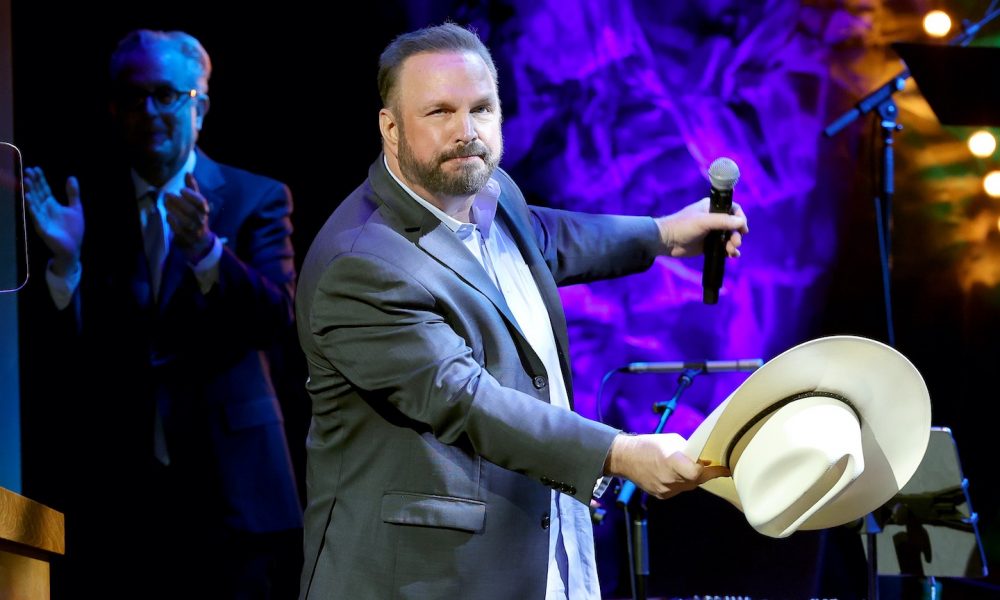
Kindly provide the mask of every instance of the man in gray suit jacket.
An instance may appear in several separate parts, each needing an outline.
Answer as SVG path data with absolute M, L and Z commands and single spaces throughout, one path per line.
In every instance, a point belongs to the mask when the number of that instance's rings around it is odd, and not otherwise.
M 305 561 L 300 592 L 302 598 L 599 598 L 588 504 L 612 474 L 627 477 L 656 497 L 669 497 L 724 472 L 692 462 L 680 452 L 684 440 L 676 435 L 631 436 L 573 413 L 566 326 L 556 286 L 624 275 L 648 268 L 657 255 L 687 256 L 696 252 L 711 229 L 735 230 L 726 249 L 736 257 L 747 222 L 738 208 L 735 215 L 709 214 L 705 200 L 662 219 L 591 215 L 528 206 L 514 182 L 497 166 L 502 152 L 501 119 L 493 60 L 476 35 L 447 23 L 398 37 L 380 59 L 379 85 L 384 107 L 378 114 L 384 150 L 369 169 L 368 179 L 339 206 L 315 239 L 301 272 L 297 309 L 299 335 L 309 363 L 313 418 L 308 447 Z

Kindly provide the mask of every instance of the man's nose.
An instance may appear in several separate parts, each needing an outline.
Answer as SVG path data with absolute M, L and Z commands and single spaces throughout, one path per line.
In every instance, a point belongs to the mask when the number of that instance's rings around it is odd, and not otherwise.
M 140 109 L 146 116 L 155 117 L 161 113 L 160 109 L 156 103 L 152 94 L 148 94 L 143 98 Z
M 457 137 L 457 141 L 467 144 L 477 139 L 478 138 L 478 134 L 473 116 L 471 113 L 460 114 L 458 118 L 459 122 L 459 129 Z

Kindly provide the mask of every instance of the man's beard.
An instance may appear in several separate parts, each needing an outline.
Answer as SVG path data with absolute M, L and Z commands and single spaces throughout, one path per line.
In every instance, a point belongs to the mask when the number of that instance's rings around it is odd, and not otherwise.
M 494 155 L 482 141 L 477 139 L 461 147 L 439 154 L 428 162 L 420 162 L 415 156 L 408 144 L 404 133 L 401 129 L 398 150 L 400 167 L 404 176 L 409 180 L 435 195 L 452 196 L 467 196 L 477 194 L 488 182 L 499 162 L 502 155 L 502 148 Z M 478 156 L 482 161 L 472 161 L 460 165 L 457 173 L 447 173 L 441 167 L 447 161 L 454 158 Z

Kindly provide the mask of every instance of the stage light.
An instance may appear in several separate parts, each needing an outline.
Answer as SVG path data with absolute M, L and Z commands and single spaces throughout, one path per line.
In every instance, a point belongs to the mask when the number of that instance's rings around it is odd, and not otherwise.
M 933 10 L 924 17 L 923 24 L 925 30 L 927 34 L 933 37 L 944 37 L 951 29 L 952 23 L 948 14 L 940 10 Z
M 1000 198 L 1000 171 L 992 171 L 985 176 L 983 182 L 983 188 L 989 196 L 996 198 Z
M 991 156 L 995 151 L 997 147 L 997 143 L 996 139 L 989 131 L 983 130 L 979 130 L 972 134 L 968 140 L 968 147 L 972 154 L 980 158 L 985 158 Z

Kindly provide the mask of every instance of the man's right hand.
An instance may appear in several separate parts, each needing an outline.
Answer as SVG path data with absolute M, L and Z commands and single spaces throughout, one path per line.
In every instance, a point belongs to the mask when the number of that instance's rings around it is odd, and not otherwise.
M 31 220 L 35 229 L 53 254 L 52 272 L 58 276 L 63 276 L 75 269 L 79 263 L 80 253 L 84 231 L 84 219 L 80 196 L 79 185 L 75 177 L 69 177 L 66 182 L 67 203 L 62 203 L 57 200 L 52 192 L 41 168 L 30 167 L 25 170 L 25 195 Z
M 606 461 L 605 473 L 626 478 L 654 497 L 665 499 L 684 491 L 688 491 L 713 478 L 731 474 L 727 468 L 720 466 L 705 466 L 687 457 L 683 452 L 687 441 L 677 433 L 664 434 L 630 435 L 620 434 L 614 439 Z

